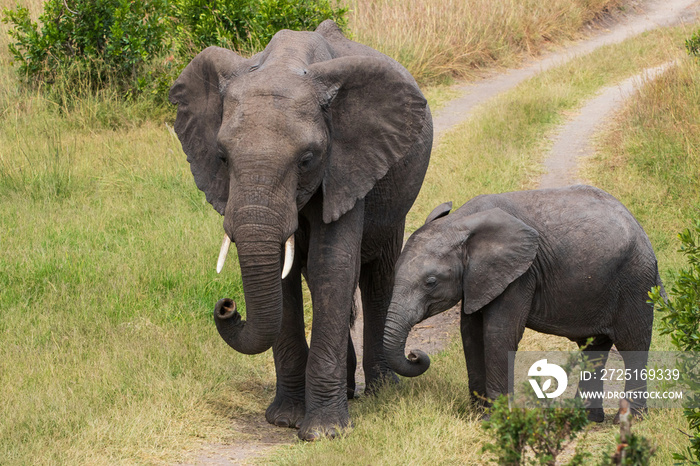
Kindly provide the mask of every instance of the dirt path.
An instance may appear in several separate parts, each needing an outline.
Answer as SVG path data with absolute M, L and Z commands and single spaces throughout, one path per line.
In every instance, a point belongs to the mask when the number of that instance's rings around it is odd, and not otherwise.
M 619 109 L 624 102 L 643 81 L 653 79 L 667 69 L 673 63 L 669 63 L 649 69 L 616 85 L 605 88 L 601 91 L 580 110 L 577 116 L 561 127 L 556 138 L 550 153 L 544 163 L 546 173 L 540 178 L 540 188 L 550 188 L 582 183 L 577 174 L 577 167 L 582 160 L 592 155 L 591 137 L 599 130 L 613 112 Z
M 455 86 L 465 94 L 451 102 L 434 116 L 435 144 L 439 143 L 440 137 L 453 126 L 468 119 L 476 107 L 501 93 L 513 88 L 526 79 L 578 56 L 588 53 L 601 46 L 616 43 L 651 29 L 689 20 L 694 17 L 696 0 L 653 0 L 645 3 L 644 12 L 617 19 L 615 24 L 603 24 L 603 29 L 591 30 L 592 36 L 556 52 L 528 61 L 520 68 L 493 75 L 475 83 Z M 583 107 L 578 115 L 560 129 L 550 155 L 545 162 L 546 174 L 541 178 L 540 187 L 561 186 L 574 183 L 577 179 L 575 169 L 578 159 L 592 154 L 589 140 L 602 120 L 622 103 L 633 91 L 635 83 L 644 77 L 639 75 L 606 89 Z M 258 460 L 280 445 L 293 443 L 296 439 L 296 430 L 278 428 L 267 424 L 262 413 L 254 418 L 232 420 L 234 431 L 238 432 L 237 441 L 228 445 L 208 445 L 185 464 L 204 465 L 230 465 L 245 464 Z M 410 349 L 418 348 L 432 355 L 441 351 L 457 336 L 459 329 L 459 309 L 455 308 L 418 324 L 410 333 L 405 348 Z M 358 360 L 362 360 L 362 314 L 360 310 L 352 334 Z M 356 374 L 359 394 L 364 389 L 364 373 L 359 363 Z M 665 69 L 668 65 L 644 71 L 650 79 Z
M 591 52 L 601 46 L 618 43 L 649 30 L 689 20 L 694 17 L 696 0 L 652 0 L 645 3 L 642 12 L 620 19 L 614 24 L 607 24 L 605 19 L 601 25 L 602 29 L 591 30 L 592 36 L 563 49 L 525 62 L 522 67 L 490 76 L 480 81 L 455 87 L 458 91 L 463 91 L 464 95 L 452 101 L 434 116 L 435 138 L 438 142 L 441 135 L 455 125 L 469 118 L 474 108 L 501 93 L 513 88 L 523 81 L 541 72 L 560 65 L 574 58 Z M 637 9 L 643 8 L 637 5 Z M 609 18 L 609 22 L 615 21 Z

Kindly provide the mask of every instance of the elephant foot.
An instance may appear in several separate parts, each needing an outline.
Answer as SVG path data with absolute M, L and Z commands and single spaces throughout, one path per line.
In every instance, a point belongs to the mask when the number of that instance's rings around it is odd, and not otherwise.
M 586 408 L 588 420 L 594 422 L 598 423 L 602 423 L 604 421 L 604 417 L 605 417 L 603 408 Z
M 385 386 L 397 386 L 400 382 L 396 374 L 392 370 L 387 370 L 375 375 L 366 377 L 366 386 L 364 392 L 365 395 L 370 396 L 374 395 L 380 391 Z
M 267 409 L 265 415 L 266 419 L 269 423 L 279 427 L 300 428 L 305 415 L 305 404 L 303 394 L 300 399 L 278 394 L 275 399 Z
M 323 410 L 307 416 L 302 423 L 297 436 L 302 440 L 307 441 L 313 441 L 320 440 L 325 438 L 332 439 L 348 434 L 352 428 L 348 413 L 333 413 Z

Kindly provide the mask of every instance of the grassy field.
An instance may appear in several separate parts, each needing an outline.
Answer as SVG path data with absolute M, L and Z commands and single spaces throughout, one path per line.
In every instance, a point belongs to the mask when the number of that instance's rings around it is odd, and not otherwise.
M 455 77 L 462 78 L 472 77 L 482 69 L 495 66 L 513 66 L 526 54 L 535 54 L 553 43 L 558 43 L 579 36 L 582 26 L 601 13 L 616 10 L 627 2 L 620 0 L 506 0 L 495 2 L 488 0 L 345 0 L 350 12 L 349 30 L 354 38 L 398 60 L 422 83 L 436 83 L 448 81 Z
M 178 142 L 167 125 L 136 104 L 124 104 L 114 95 L 59 101 L 19 87 L 11 67 L 5 25 L 0 25 L 0 338 L 0 464 L 119 464 L 177 462 L 204 443 L 232 441 L 231 417 L 261 415 L 274 394 L 274 369 L 270 352 L 250 357 L 232 351 L 219 339 L 211 319 L 211 307 L 222 295 L 243 301 L 235 256 L 220 276 L 213 271 L 221 234 L 221 220 L 196 189 Z M 450 199 L 458 205 L 477 193 L 532 187 L 551 127 L 599 88 L 676 55 L 687 30 L 650 33 L 545 74 L 483 108 L 476 118 L 454 130 L 435 151 L 426 184 L 408 222 L 413 230 L 435 204 Z M 271 460 L 283 463 L 480 463 L 479 447 L 486 439 L 466 400 L 466 370 L 457 344 L 435 359 L 429 374 L 351 405 L 355 429 L 348 439 L 282 448 Z M 688 207 L 681 212 L 652 190 L 635 193 L 637 179 L 630 175 L 628 185 L 612 179 L 604 168 L 595 181 L 630 203 L 645 225 L 666 214 L 651 230 L 664 270 L 677 263 L 672 237 L 693 211 L 691 189 L 679 185 L 673 199 Z M 669 452 L 680 440 L 674 429 L 683 425 L 681 418 L 654 414 L 638 428 Z M 623 140 L 636 109 L 631 108 L 608 138 L 600 166 L 625 164 L 615 143 Z M 614 428 L 605 424 L 587 436 L 592 446 L 611 445 Z M 697 69 L 686 61 L 676 74 L 679 83 L 694 82 L 697 102 Z M 642 158 L 628 166 L 638 177 L 647 178 L 645 156 L 632 150 L 623 153 Z M 525 345 L 562 345 L 529 333 Z M 687 126 L 689 145 L 679 145 L 697 151 L 697 127 Z M 443 91 L 430 92 L 431 104 L 444 97 Z M 688 125 L 698 121 L 697 108 L 687 116 Z M 661 191 L 665 177 L 660 169 L 655 182 Z M 674 183 L 689 171 L 678 168 Z M 14 1 L 0 0 L 0 7 L 13 6 Z M 516 41 L 515 53 L 528 50 Z M 36 12 L 41 2 L 34 0 L 29 4 Z M 671 121 L 667 133 L 681 123 Z M 468 67 L 494 63 L 490 59 Z M 629 193 L 615 191 L 629 186 Z

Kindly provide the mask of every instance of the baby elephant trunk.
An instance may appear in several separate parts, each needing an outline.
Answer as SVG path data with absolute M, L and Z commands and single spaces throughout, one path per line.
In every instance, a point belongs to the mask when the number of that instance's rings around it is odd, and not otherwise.
M 385 327 L 384 340 L 384 351 L 386 359 L 393 370 L 400 375 L 408 377 L 414 377 L 422 374 L 430 367 L 430 360 L 427 354 L 419 350 L 412 350 L 406 358 L 405 353 L 405 347 L 407 338 L 411 328 L 419 321 L 413 322 L 403 316 L 411 314 L 400 311 L 397 311 L 393 302 L 389 309 Z

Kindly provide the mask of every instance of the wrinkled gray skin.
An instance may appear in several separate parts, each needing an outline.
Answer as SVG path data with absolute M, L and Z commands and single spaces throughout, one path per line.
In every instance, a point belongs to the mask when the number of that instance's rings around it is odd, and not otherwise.
M 245 296 L 247 321 L 242 321 L 231 299 L 223 299 L 215 306 L 215 321 L 221 337 L 237 351 L 248 354 L 263 352 L 272 346 L 277 376 L 276 395 L 265 415 L 274 425 L 300 428 L 298 437 L 308 440 L 335 435 L 349 424 L 347 397 L 354 393 L 355 354 L 349 339 L 354 289 L 360 285 L 365 319 L 363 363 L 369 389 L 384 377 L 395 378 L 384 357 L 382 343 L 386 311 L 390 301 L 395 265 L 402 243 L 405 217 L 419 192 L 428 164 L 432 141 L 432 120 L 427 103 L 410 74 L 395 61 L 367 47 L 346 39 L 333 21 L 325 21 L 313 32 L 279 31 L 264 51 L 247 60 L 225 48 L 209 47 L 192 60 L 171 88 L 170 99 L 179 106 L 175 128 L 187 156 L 196 183 L 216 210 L 224 216 L 223 228 L 237 248 Z M 305 341 L 301 284 L 302 273 L 307 280 L 313 303 L 313 328 L 310 348 Z M 293 268 L 287 278 L 281 279 L 281 258 L 284 241 L 294 233 L 296 244 Z
M 395 286 L 385 329 L 385 353 L 393 369 L 403 376 L 418 376 L 428 368 L 429 357 L 416 349 L 405 358 L 405 342 L 411 327 L 426 318 L 449 309 L 462 300 L 461 333 L 468 372 L 470 393 L 493 399 L 508 392 L 508 351 L 516 351 L 525 327 L 544 333 L 566 337 L 582 347 L 590 336 L 594 341 L 586 348 L 589 358 L 599 360 L 598 370 L 606 363 L 608 351 L 614 343 L 619 351 L 648 351 L 652 332 L 653 307 L 646 303 L 648 290 L 661 283 L 657 270 L 657 262 L 648 237 L 630 212 L 616 199 L 602 190 L 587 186 L 574 186 L 565 188 L 537 190 L 478 196 L 447 216 L 452 204 L 443 204 L 433 211 L 425 224 L 410 237 L 398 261 Z M 647 358 L 628 355 L 624 362 L 627 369 L 642 369 Z M 603 421 L 602 405 L 589 403 L 589 419 Z M 602 390 L 602 380 L 580 384 L 586 390 Z M 628 381 L 624 390 L 645 389 L 646 383 Z M 636 402 L 632 408 L 638 412 L 645 406 Z

